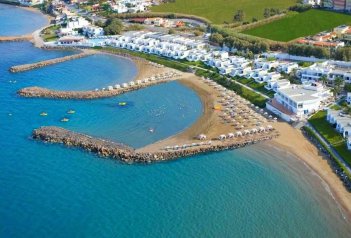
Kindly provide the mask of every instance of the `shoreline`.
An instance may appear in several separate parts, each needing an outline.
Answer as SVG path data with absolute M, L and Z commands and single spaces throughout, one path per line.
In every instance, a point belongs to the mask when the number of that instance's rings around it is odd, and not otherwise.
M 280 137 L 272 140 L 271 143 L 266 146 L 276 146 L 283 151 L 292 155 L 319 176 L 321 180 L 325 182 L 330 190 L 332 196 L 336 201 L 336 203 L 342 207 L 343 213 L 346 217 L 348 221 L 351 221 L 351 194 L 346 189 L 344 185 L 337 175 L 334 173 L 333 168 L 329 165 L 328 158 L 313 144 L 308 140 L 300 130 L 294 128 L 288 124 L 283 122 L 276 122 L 275 127 L 280 133 Z
M 31 6 L 25 6 L 13 4 L 9 2 L 1 2 L 0 0 L 0 4 L 8 5 L 11 6 L 35 13 L 43 16 L 46 20 L 46 22 L 44 26 L 39 29 L 37 29 L 32 32 L 22 35 L 2 36 L 0 34 L 0 43 L 3 42 L 11 42 L 24 41 L 28 41 L 32 42 L 35 47 L 37 44 L 38 39 L 36 39 L 35 34 L 35 33 L 39 31 L 39 33 L 44 29 L 50 26 L 51 20 L 52 22 L 53 17 L 45 13 L 44 13 L 38 9 Z
M 263 142 L 269 146 L 276 146 L 283 150 L 294 155 L 296 159 L 302 162 L 318 175 L 322 180 L 326 182 L 336 200 L 342 207 L 350 221 L 351 213 L 351 193 L 348 192 L 340 180 L 333 171 L 327 161 L 326 157 L 321 154 L 316 146 L 311 143 L 299 130 L 295 129 L 288 124 L 283 122 L 275 123 L 275 128 L 280 132 L 280 136 L 270 141 L 273 143 Z M 204 92 L 189 81 L 183 80 L 179 80 L 179 82 L 195 91 L 199 96 L 204 106 L 204 116 L 202 116 L 192 125 L 179 134 L 171 136 L 171 139 L 179 140 L 185 137 L 188 137 L 198 131 L 200 126 L 205 132 L 214 120 L 214 112 L 208 110 L 212 95 Z M 120 56 L 131 60 L 137 65 L 138 73 L 134 80 L 144 77 L 148 70 L 139 66 L 134 59 L 122 56 Z M 23 9 L 39 13 L 44 15 L 47 19 L 49 25 L 51 18 L 46 14 L 44 14 L 39 10 L 30 7 L 16 6 Z M 25 37 L 23 40 L 27 40 L 29 35 L 34 42 L 33 43 L 35 46 L 35 37 L 33 40 L 33 33 L 23 36 L 6 36 L 11 39 L 8 41 L 18 41 L 10 37 L 19 39 Z M 161 143 L 164 141 L 156 142 L 157 143 Z M 0 35 L 0 43 L 2 37 Z M 114 54 L 110 55 L 118 56 Z M 47 24 L 44 28 L 48 26 Z

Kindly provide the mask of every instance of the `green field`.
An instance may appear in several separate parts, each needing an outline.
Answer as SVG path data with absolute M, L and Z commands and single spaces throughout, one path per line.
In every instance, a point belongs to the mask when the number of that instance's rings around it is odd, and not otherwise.
M 302 13 L 290 15 L 282 19 L 242 32 L 242 33 L 247 34 L 278 41 L 282 41 L 286 42 L 304 36 L 313 35 L 322 31 L 330 30 L 339 25 L 346 24 L 351 24 L 351 15 L 320 10 L 313 9 Z
M 296 0 L 176 0 L 175 3 L 168 3 L 153 7 L 150 9 L 154 12 L 168 12 L 189 14 L 204 17 L 216 24 L 221 24 L 225 22 L 232 23 L 234 14 L 238 10 L 243 10 L 246 16 L 245 20 L 251 21 L 254 16 L 258 19 L 263 19 L 263 12 L 265 8 L 273 8 L 286 9 L 290 6 L 296 4 Z

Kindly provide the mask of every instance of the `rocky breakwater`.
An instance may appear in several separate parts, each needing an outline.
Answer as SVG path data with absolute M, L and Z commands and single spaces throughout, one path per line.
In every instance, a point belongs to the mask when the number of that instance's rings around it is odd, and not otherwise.
M 277 137 L 276 133 L 267 134 L 259 138 L 228 142 L 219 142 L 215 144 L 194 148 L 191 148 L 174 151 L 141 152 L 137 152 L 132 148 L 122 144 L 109 141 L 74 132 L 58 127 L 42 127 L 33 131 L 33 138 L 39 140 L 46 142 L 63 144 L 67 146 L 80 148 L 97 154 L 103 157 L 108 157 L 120 160 L 127 163 L 147 163 L 177 159 L 178 158 L 192 156 L 198 154 L 239 148 Z
M 114 87 L 109 89 L 102 90 L 80 91 L 59 91 L 38 87 L 29 87 L 21 89 L 17 92 L 20 96 L 27 97 L 43 98 L 66 99 L 95 99 L 100 98 L 111 97 L 126 93 L 132 91 L 138 90 L 144 88 L 155 85 L 168 82 L 175 79 L 173 78 L 166 78 L 168 79 L 157 80 L 148 82 L 140 83 L 136 82 L 132 82 L 124 86 L 119 86 L 118 88 Z
M 33 37 L 30 35 L 25 35 L 21 36 L 1 36 L 0 38 L 0 42 L 15 42 L 24 41 L 28 41 L 32 40 Z
M 11 71 L 10 72 L 14 73 L 26 71 L 38 68 L 44 67 L 55 64 L 60 63 L 67 61 L 81 58 L 89 56 L 93 54 L 96 54 L 92 51 L 88 51 L 86 52 L 85 52 L 68 56 L 52 59 L 38 62 L 34 63 L 21 65 L 13 66 L 9 69 Z

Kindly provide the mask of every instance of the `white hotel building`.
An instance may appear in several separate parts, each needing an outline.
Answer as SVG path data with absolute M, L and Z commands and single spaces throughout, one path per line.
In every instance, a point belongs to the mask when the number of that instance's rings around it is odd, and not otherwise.
M 327 100 L 332 96 L 330 90 L 326 89 L 321 85 L 317 83 L 308 83 L 310 84 L 298 85 L 291 85 L 288 87 L 278 88 L 276 93 L 273 99 L 266 103 L 267 109 L 279 116 L 283 119 L 287 121 L 295 121 L 303 119 L 320 109 L 321 109 L 322 103 Z

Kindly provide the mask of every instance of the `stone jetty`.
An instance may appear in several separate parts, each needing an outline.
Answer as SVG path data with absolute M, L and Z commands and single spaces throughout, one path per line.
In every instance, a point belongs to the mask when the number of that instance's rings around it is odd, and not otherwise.
M 15 42 L 24 41 L 28 41 L 32 40 L 33 37 L 30 35 L 25 35 L 21 36 L 1 36 L 0 38 L 0 42 Z
M 126 163 L 148 163 L 162 161 L 173 160 L 178 158 L 192 156 L 198 154 L 233 149 L 239 148 L 266 140 L 272 139 L 277 134 L 268 134 L 258 139 L 249 138 L 246 140 L 227 142 L 217 142 L 219 143 L 193 148 L 182 149 L 175 151 L 169 151 L 143 152 L 137 152 L 132 148 L 122 144 L 109 141 L 74 132 L 58 127 L 41 127 L 34 130 L 32 135 L 34 139 L 40 140 L 45 142 L 63 144 L 70 147 L 77 147 L 97 154 L 103 157 L 108 157 L 120 160 Z
M 42 98 L 65 99 L 93 99 L 111 97 L 137 90 L 151 86 L 155 85 L 169 82 L 176 79 L 164 79 L 166 80 L 149 81 L 151 82 L 137 84 L 139 83 L 133 81 L 134 85 L 127 84 L 129 86 L 124 87 L 101 90 L 96 91 L 92 90 L 88 91 L 59 91 L 38 87 L 30 87 L 24 88 L 18 91 L 18 95 L 25 97 L 38 98 Z
M 61 63 L 67 61 L 81 58 L 89 56 L 96 53 L 93 51 L 87 51 L 85 52 L 84 52 L 68 56 L 52 59 L 38 62 L 29 64 L 20 65 L 16 66 L 12 66 L 9 70 L 10 70 L 10 72 L 14 73 L 26 71 L 38 68 L 44 67 L 55 64 Z

